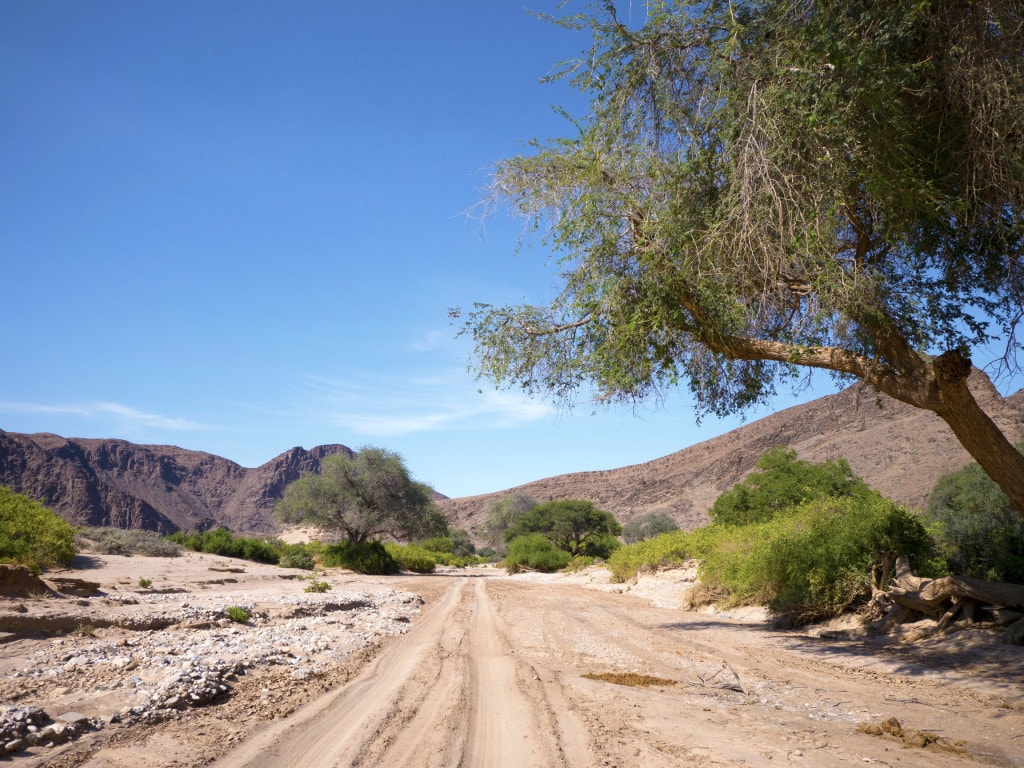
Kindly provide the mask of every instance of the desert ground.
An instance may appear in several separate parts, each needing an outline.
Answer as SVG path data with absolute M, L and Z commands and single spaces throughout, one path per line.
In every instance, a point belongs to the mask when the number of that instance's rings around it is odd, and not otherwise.
M 0 598 L 0 749 L 14 766 L 110 768 L 213 765 L 219 768 L 325 766 L 833 766 L 869 764 L 924 767 L 1024 765 L 1024 648 L 1000 643 L 1000 631 L 979 626 L 917 643 L 863 636 L 852 622 L 786 631 L 774 629 L 761 609 L 689 612 L 680 608 L 694 574 L 682 569 L 642 577 L 635 585 L 609 584 L 607 571 L 596 567 L 575 575 L 507 574 L 496 567 L 449 570 L 425 576 L 372 577 L 328 570 L 329 592 L 307 593 L 303 572 L 188 552 L 179 558 L 79 555 L 72 571 L 43 574 L 47 583 L 73 593 Z M 247 622 L 231 621 L 228 607 L 245 609 Z

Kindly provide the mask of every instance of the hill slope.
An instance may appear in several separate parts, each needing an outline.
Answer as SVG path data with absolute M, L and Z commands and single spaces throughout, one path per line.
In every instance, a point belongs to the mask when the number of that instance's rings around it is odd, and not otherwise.
M 718 437 L 652 461 L 613 470 L 569 474 L 536 481 L 503 492 L 526 492 L 541 500 L 561 498 L 586 498 L 624 522 L 649 512 L 669 513 L 685 530 L 707 523 L 707 511 L 718 495 L 744 477 L 765 452 L 775 446 L 791 446 L 801 458 L 817 462 L 845 457 L 855 472 L 883 494 L 912 507 L 922 508 L 937 478 L 972 461 L 948 428 L 935 414 L 900 403 L 859 383 L 841 392 L 776 413 Z M 969 384 L 985 410 L 1014 442 L 1024 437 L 1024 389 L 1004 400 L 984 374 L 975 370 Z M 442 507 L 456 525 L 474 532 L 482 525 L 484 504 L 498 493 L 444 500 Z
M 26 435 L 0 431 L 0 483 L 43 502 L 74 524 L 150 529 L 166 533 L 181 529 L 193 530 L 222 525 L 243 532 L 270 533 L 278 530 L 271 511 L 286 485 L 304 473 L 317 471 L 322 457 L 338 453 L 353 455 L 350 449 L 342 445 L 326 445 L 307 450 L 296 447 L 254 469 L 247 469 L 229 460 L 205 453 L 168 446 L 138 445 L 121 440 L 69 439 L 46 433 Z

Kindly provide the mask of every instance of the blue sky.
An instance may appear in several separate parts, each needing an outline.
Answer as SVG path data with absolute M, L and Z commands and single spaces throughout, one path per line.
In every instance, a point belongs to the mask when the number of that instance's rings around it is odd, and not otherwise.
M 521 150 L 526 139 L 562 135 L 571 129 L 551 106 L 582 107 L 574 93 L 538 82 L 556 62 L 579 54 L 587 40 L 536 19 L 519 3 L 494 0 L 401 0 L 379 3 L 158 0 L 143 2 L 16 0 L 6 3 L 0 33 L 0 166 L 0 272 L 3 284 L 3 363 L 0 376 L 0 429 L 173 445 L 216 453 L 251 468 L 298 444 L 380 445 L 402 453 L 413 475 L 452 497 L 487 492 L 570 471 L 608 469 L 657 458 L 733 428 L 741 422 L 708 420 L 698 429 L 682 391 L 660 409 L 560 410 L 512 392 L 496 392 L 466 372 L 469 348 L 446 318 L 450 306 L 545 299 L 555 279 L 542 248 L 514 253 L 522 223 L 498 218 L 483 225 L 464 214 L 480 197 L 490 163 Z M 825 377 L 802 400 L 833 391 Z M 553 12 L 554 0 L 538 0 L 530 9 Z M 798 401 L 780 396 L 780 409 Z

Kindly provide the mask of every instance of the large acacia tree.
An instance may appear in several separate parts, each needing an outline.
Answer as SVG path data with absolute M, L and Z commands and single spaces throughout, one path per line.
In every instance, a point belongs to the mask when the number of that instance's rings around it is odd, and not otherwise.
M 498 164 L 486 203 L 510 208 L 547 233 L 547 241 L 561 256 L 561 289 L 546 306 L 477 306 L 463 320 L 476 345 L 478 372 L 496 383 L 568 400 L 588 386 L 602 403 L 658 396 L 676 383 L 688 383 L 700 414 L 729 414 L 769 399 L 780 379 L 799 378 L 802 365 L 861 380 L 903 402 L 935 412 L 1019 509 L 1024 512 L 1024 460 L 979 406 L 967 386 L 972 350 L 996 342 L 1005 346 L 1001 364 L 1018 371 L 1016 331 L 1024 310 L 1024 22 L 1020 0 L 709 0 L 702 2 L 647 0 L 644 18 L 623 18 L 614 0 L 605 0 L 555 22 L 592 35 L 593 48 L 555 73 L 591 97 L 589 114 L 575 122 L 572 135 Z
M 400 455 L 379 447 L 364 447 L 351 457 L 340 454 L 326 456 L 321 462 L 320 473 L 303 476 L 289 484 L 275 507 L 274 514 L 282 523 L 304 523 L 342 534 L 351 543 L 361 543 L 383 535 L 405 540 L 444 533 L 447 526 L 433 499 L 433 491 L 429 486 L 412 479 Z

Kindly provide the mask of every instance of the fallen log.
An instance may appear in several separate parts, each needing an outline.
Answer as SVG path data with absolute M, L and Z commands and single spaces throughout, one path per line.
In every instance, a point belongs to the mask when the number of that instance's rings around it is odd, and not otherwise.
M 1024 585 L 993 582 L 966 576 L 949 576 L 932 579 L 916 576 L 911 570 L 907 559 L 901 556 L 896 562 L 894 582 L 885 590 L 875 590 L 873 615 L 882 617 L 871 624 L 872 631 L 888 633 L 900 624 L 914 619 L 917 613 L 937 620 L 936 631 L 945 633 L 961 616 L 968 624 L 973 623 L 975 611 L 981 607 L 998 617 L 1001 610 L 1012 622 L 1007 633 L 1007 641 L 1016 644 L 1024 644 L 1024 620 L 1014 615 L 1015 611 L 1024 610 Z

